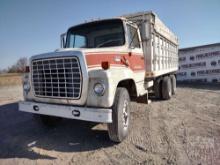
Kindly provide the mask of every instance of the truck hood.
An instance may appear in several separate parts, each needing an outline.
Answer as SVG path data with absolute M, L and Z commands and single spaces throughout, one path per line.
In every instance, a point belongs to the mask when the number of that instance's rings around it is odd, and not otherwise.
M 120 46 L 115 47 L 101 48 L 66 48 L 58 49 L 54 52 L 58 52 L 73 51 L 80 51 L 85 54 L 93 53 L 100 52 L 98 53 L 105 52 L 128 52 L 128 51 L 125 46 Z
M 129 52 L 128 51 L 125 46 L 120 46 L 122 47 L 117 47 L 101 48 L 68 48 L 56 49 L 55 51 L 41 54 L 35 55 L 30 58 L 30 62 L 31 61 L 35 59 L 40 59 L 54 57 L 66 56 L 70 56 L 73 55 L 73 51 L 75 55 L 76 54 L 83 54 L 85 56 L 86 54 L 95 53 L 109 52 L 113 52 L 118 53 L 118 52 L 123 53 Z

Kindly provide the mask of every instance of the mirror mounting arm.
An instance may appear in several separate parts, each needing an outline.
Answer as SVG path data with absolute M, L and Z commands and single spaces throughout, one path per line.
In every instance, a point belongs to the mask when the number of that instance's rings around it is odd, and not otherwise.
M 65 48 L 66 46 L 66 37 L 67 33 L 62 33 L 60 36 L 60 46 L 61 48 Z

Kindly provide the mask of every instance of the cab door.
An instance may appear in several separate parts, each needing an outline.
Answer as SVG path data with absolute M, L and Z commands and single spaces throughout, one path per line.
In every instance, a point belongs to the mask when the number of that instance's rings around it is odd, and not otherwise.
M 144 65 L 144 58 L 142 46 L 140 41 L 141 41 L 140 35 L 139 31 L 137 27 L 131 24 L 127 24 L 128 44 L 129 51 L 130 55 L 130 60 L 129 60 L 131 68 L 134 72 L 138 72 L 143 71 L 145 70 Z

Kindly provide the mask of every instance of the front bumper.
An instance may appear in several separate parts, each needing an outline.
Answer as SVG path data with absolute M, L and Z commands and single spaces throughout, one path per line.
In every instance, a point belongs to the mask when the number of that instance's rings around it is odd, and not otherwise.
M 82 107 L 67 105 L 59 105 L 51 104 L 41 103 L 26 101 L 23 101 L 19 102 L 19 111 L 27 112 L 31 113 L 47 115 L 52 116 L 62 117 L 65 118 L 82 120 L 95 122 L 102 123 L 111 123 L 112 121 L 112 109 L 100 108 Z

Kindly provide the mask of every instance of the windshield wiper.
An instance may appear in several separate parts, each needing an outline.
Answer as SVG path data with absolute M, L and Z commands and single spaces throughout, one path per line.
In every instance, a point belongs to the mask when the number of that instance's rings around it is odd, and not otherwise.
M 100 44 L 96 46 L 98 48 L 106 44 L 116 41 L 120 41 L 122 39 L 113 39 L 105 41 Z

